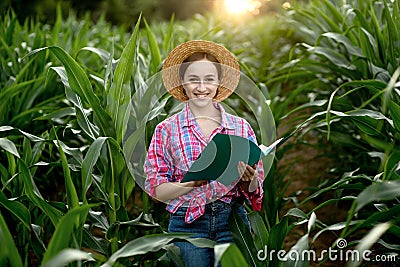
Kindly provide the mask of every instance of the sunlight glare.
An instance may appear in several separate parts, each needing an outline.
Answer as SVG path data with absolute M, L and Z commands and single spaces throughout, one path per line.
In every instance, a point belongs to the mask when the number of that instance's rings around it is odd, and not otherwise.
M 260 1 L 256 0 L 224 0 L 224 4 L 228 13 L 235 15 L 243 14 L 249 12 L 254 14 L 255 15 L 259 14 L 259 9 L 262 5 Z

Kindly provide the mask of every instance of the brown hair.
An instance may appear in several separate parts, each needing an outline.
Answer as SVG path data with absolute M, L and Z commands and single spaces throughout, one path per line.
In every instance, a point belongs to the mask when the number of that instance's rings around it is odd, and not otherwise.
M 179 75 L 182 80 L 186 71 L 190 64 L 189 63 L 206 59 L 214 64 L 217 69 L 218 74 L 218 78 L 221 79 L 222 71 L 220 64 L 220 63 L 215 57 L 210 54 L 203 52 L 196 52 L 185 59 L 182 63 L 179 68 Z

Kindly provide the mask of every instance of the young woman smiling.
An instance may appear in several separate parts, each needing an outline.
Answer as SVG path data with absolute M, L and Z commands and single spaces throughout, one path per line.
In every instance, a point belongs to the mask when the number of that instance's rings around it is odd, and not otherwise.
M 220 102 L 227 98 L 235 89 L 239 82 L 240 75 L 239 66 L 235 58 L 225 47 L 212 42 L 201 40 L 194 40 L 182 44 L 174 49 L 169 55 L 164 62 L 162 75 L 164 84 L 169 93 L 178 100 L 187 103 L 182 111 L 168 118 L 156 126 L 147 154 L 145 165 L 146 178 L 145 188 L 152 197 L 168 204 L 166 208 L 171 214 L 168 232 L 194 233 L 193 237 L 199 237 L 211 239 L 219 243 L 233 242 L 233 238 L 228 226 L 228 217 L 233 212 L 237 212 L 250 228 L 243 202 L 248 201 L 254 210 L 260 210 L 263 194 L 262 186 L 263 178 L 263 169 L 261 160 L 252 167 L 241 162 L 238 166 L 239 177 L 234 177 L 232 185 L 225 186 L 217 181 L 195 181 L 180 183 L 185 174 L 212 137 L 218 133 L 242 136 L 256 143 L 256 138 L 253 130 L 247 121 L 243 119 L 225 112 Z M 212 249 L 196 247 L 190 243 L 184 242 L 177 242 L 186 266 L 214 266 L 214 253 Z

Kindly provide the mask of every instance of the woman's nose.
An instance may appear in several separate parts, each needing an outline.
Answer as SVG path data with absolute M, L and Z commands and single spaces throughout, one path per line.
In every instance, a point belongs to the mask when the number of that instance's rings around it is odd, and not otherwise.
M 197 91 L 205 91 L 206 89 L 204 81 L 199 81 L 197 89 L 199 90 Z

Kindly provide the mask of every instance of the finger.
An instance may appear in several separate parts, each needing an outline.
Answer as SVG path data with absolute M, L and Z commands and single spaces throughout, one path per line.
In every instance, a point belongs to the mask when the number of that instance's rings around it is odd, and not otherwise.
M 252 176 L 249 172 L 250 171 L 246 170 L 245 171 L 242 176 L 241 180 L 244 181 L 250 181 Z
M 257 168 L 254 168 L 248 165 L 247 166 L 246 171 L 247 179 L 250 181 L 254 179 L 258 174 Z M 255 165 L 254 165 L 255 167 L 257 166 Z
M 249 173 L 252 175 L 254 174 L 256 169 L 250 166 L 251 165 L 246 165 L 246 169 L 248 172 Z
M 242 177 L 246 169 L 246 167 L 243 161 L 242 163 L 241 160 L 238 164 L 238 169 L 239 177 Z
M 207 183 L 209 181 L 205 180 L 198 180 L 197 182 L 196 180 L 194 186 L 197 187 L 201 186 Z

